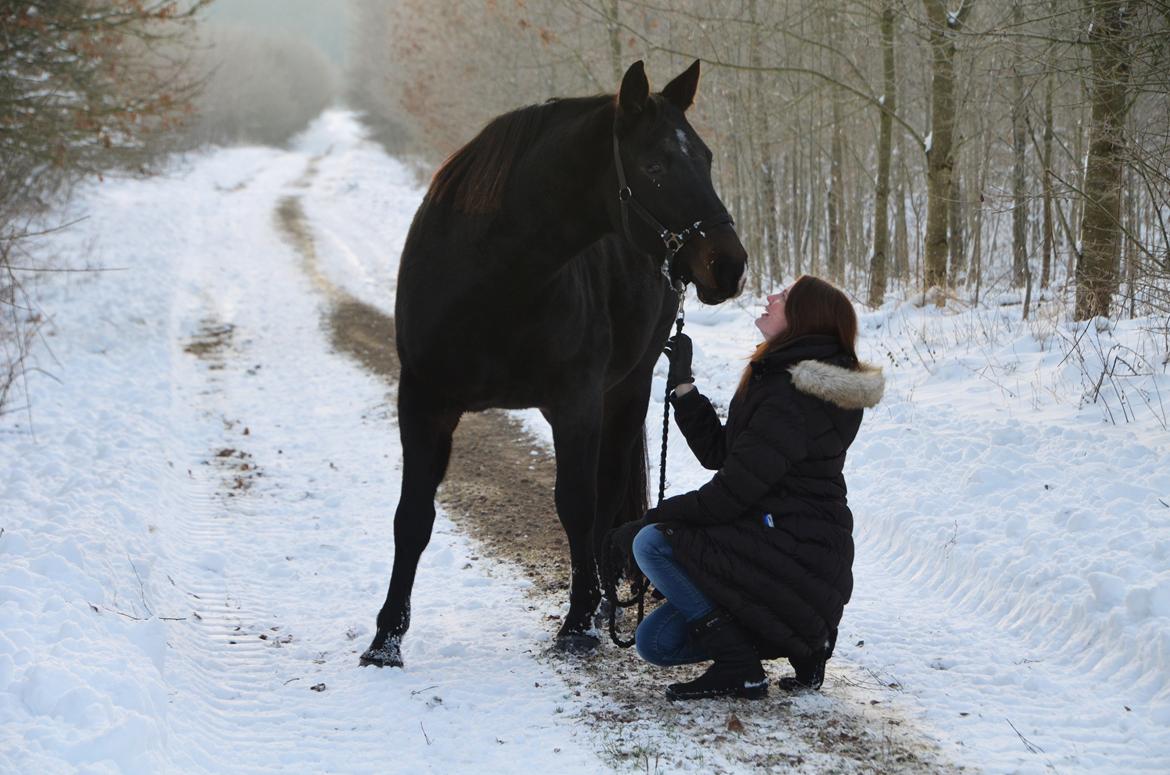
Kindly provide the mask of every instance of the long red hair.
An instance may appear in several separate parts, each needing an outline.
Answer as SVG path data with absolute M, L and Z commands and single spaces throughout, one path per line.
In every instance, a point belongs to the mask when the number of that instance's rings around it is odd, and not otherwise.
M 752 375 L 752 364 L 801 337 L 811 335 L 823 335 L 835 337 L 856 364 L 857 317 L 852 304 L 845 294 L 830 283 L 812 275 L 802 275 L 790 288 L 784 304 L 784 312 L 787 323 L 786 329 L 775 337 L 760 343 L 752 354 L 739 382 L 736 395 L 742 395 Z

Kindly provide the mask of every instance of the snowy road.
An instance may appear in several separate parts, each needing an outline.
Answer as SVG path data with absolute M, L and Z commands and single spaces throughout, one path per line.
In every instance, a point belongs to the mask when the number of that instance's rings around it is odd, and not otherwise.
M 920 369 L 897 350 L 913 336 L 961 339 L 941 320 L 887 310 L 862 317 L 870 357 L 894 359 L 890 397 L 867 420 L 851 458 L 851 497 L 858 516 L 858 582 L 823 696 L 772 699 L 766 707 L 709 703 L 683 709 L 645 699 L 666 678 L 611 650 L 591 666 L 543 655 L 563 600 L 531 594 L 533 585 L 515 566 L 489 557 L 442 513 L 420 567 L 404 670 L 356 669 L 389 577 L 399 458 L 391 386 L 333 349 L 324 325 L 331 303 L 351 296 L 389 313 L 398 251 L 420 193 L 406 170 L 366 143 L 348 114 L 328 113 L 292 151 L 238 148 L 196 157 L 167 180 L 109 182 L 83 198 L 91 220 L 55 238 L 51 247 L 75 266 L 86 261 L 119 271 L 74 275 L 44 291 L 54 315 L 39 365 L 58 379 L 32 375 L 32 409 L 0 421 L 0 772 L 500 772 L 523 767 L 537 771 L 937 771 L 963 768 L 999 772 L 1165 771 L 1170 768 L 1170 532 L 1159 502 L 1170 502 L 1170 434 L 1156 424 L 1117 426 L 1041 398 L 1021 400 L 1032 380 L 1060 372 L 1059 355 L 1031 346 L 1027 333 L 1008 334 L 973 366 L 971 349 Z M 700 381 L 724 399 L 751 341 L 742 304 L 688 311 Z M 668 471 L 673 489 L 701 482 L 698 466 L 679 454 Z M 312 254 L 286 233 L 294 210 Z M 527 414 L 533 435 L 548 433 Z M 744 728 L 728 730 L 729 712 Z
M 171 180 L 124 187 L 96 197 L 96 256 L 131 271 L 103 274 L 69 292 L 82 301 L 56 323 L 67 365 L 65 390 L 38 398 L 32 417 L 36 438 L 5 434 L 19 458 L 6 474 L 4 555 L 19 558 L 0 567 L 4 619 L 0 626 L 1 771 L 258 772 L 503 771 L 521 755 L 543 769 L 596 772 L 597 757 L 558 705 L 569 691 L 529 654 L 543 626 L 523 604 L 525 582 L 501 568 L 485 568 L 443 518 L 420 571 L 410 670 L 359 670 L 356 665 L 390 572 L 389 525 L 397 487 L 397 447 L 385 385 L 332 354 L 320 326 L 324 300 L 275 226 L 278 199 L 298 191 L 310 154 L 258 150 L 226 151 Z M 45 604 L 29 608 L 11 603 L 18 589 L 35 589 Z M 65 460 L 53 461 L 48 446 L 67 449 Z

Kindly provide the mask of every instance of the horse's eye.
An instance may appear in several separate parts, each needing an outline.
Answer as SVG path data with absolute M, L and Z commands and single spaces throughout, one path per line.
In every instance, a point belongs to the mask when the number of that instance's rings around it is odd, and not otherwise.
M 662 164 L 657 162 L 651 162 L 645 169 L 648 175 L 655 176 L 659 175 L 664 172 L 664 168 Z

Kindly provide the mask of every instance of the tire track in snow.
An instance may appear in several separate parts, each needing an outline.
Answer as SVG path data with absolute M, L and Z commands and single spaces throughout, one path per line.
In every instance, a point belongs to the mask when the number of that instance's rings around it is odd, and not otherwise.
M 614 768 L 647 765 L 690 768 L 699 765 L 716 772 L 741 770 L 745 766 L 801 772 L 933 772 L 961 770 L 944 762 L 935 748 L 890 705 L 890 685 L 834 663 L 824 695 L 787 696 L 777 692 L 761 703 L 716 701 L 684 705 L 671 704 L 660 697 L 668 673 L 641 665 L 633 654 L 619 652 L 605 643 L 594 657 L 580 659 L 554 654 L 550 657 L 561 676 L 582 697 L 580 715 L 604 739 L 602 754 Z M 504 411 L 464 414 L 456 433 L 447 476 L 436 497 L 452 519 L 497 558 L 518 564 L 533 581 L 534 605 L 547 612 L 547 631 L 553 631 L 567 600 L 568 547 L 551 502 L 556 466 L 551 454 Z M 335 348 L 394 386 L 398 375 L 393 319 L 352 297 L 330 281 L 323 271 L 301 194 L 284 197 L 276 208 L 275 221 L 301 256 L 303 270 L 331 306 L 325 321 Z M 774 679 L 788 672 L 786 663 L 767 666 Z M 729 733 L 731 717 L 737 719 L 744 732 Z
M 187 716 L 192 723 L 186 730 L 193 749 L 184 765 L 202 766 L 211 772 L 222 766 L 222 748 L 245 750 L 258 744 L 253 726 L 262 719 L 273 729 L 292 721 L 292 714 L 262 699 L 269 693 L 273 678 L 271 661 L 256 633 L 245 630 L 264 603 L 242 582 L 238 587 L 228 577 L 233 564 L 222 550 L 238 541 L 241 518 L 254 517 L 256 509 L 245 505 L 246 488 L 232 489 L 231 456 L 218 454 L 234 447 L 220 446 L 216 449 L 193 450 L 190 456 L 203 462 L 191 468 L 197 494 L 179 527 L 182 545 L 194 548 L 193 566 L 183 575 L 192 615 L 199 624 L 186 634 L 193 640 L 175 651 L 184 668 L 173 672 L 177 689 L 200 699 L 200 711 Z M 203 373 L 204 389 L 199 394 L 199 412 L 210 422 L 224 425 L 220 444 L 238 444 L 240 437 L 219 412 L 224 402 L 222 373 L 233 345 L 234 324 L 223 324 L 216 309 L 184 350 L 202 361 L 195 369 Z M 273 540 L 271 527 L 249 520 L 253 540 L 261 542 Z M 214 308 L 213 300 L 205 298 L 204 303 Z M 239 723 L 246 716 L 250 723 Z
M 177 549 L 173 575 L 189 612 L 187 624 L 169 639 L 168 682 L 171 688 L 171 755 L 177 771 L 240 772 L 301 771 L 338 771 L 337 761 L 348 761 L 347 771 L 374 771 L 388 741 L 382 713 L 372 713 L 368 722 L 337 727 L 352 714 L 343 697 L 309 693 L 329 670 L 321 648 L 337 649 L 346 639 L 338 632 L 332 643 L 310 631 L 312 623 L 295 613 L 297 591 L 286 582 L 297 572 L 277 566 L 285 561 L 294 568 L 298 549 L 309 545 L 304 532 L 320 525 L 320 521 L 288 506 L 304 498 L 266 485 L 265 468 L 282 462 L 261 452 L 243 421 L 250 403 L 265 402 L 264 387 L 284 393 L 302 378 L 293 363 L 278 378 L 265 380 L 253 343 L 258 339 L 294 341 L 303 334 L 295 330 L 265 330 L 264 312 L 248 294 L 247 272 L 266 271 L 237 262 L 238 244 L 263 253 L 282 244 L 265 224 L 249 224 L 257 207 L 263 213 L 286 184 L 289 162 L 282 158 L 263 171 L 256 185 L 223 193 L 217 207 L 205 211 L 207 242 L 192 251 L 192 263 L 184 267 L 188 287 L 200 288 L 183 314 L 198 323 L 196 333 L 179 346 L 186 351 L 179 376 L 181 415 L 194 432 L 192 442 L 204 445 L 187 450 L 191 493 L 187 508 L 169 531 Z M 270 288 L 275 297 L 288 295 L 287 279 L 273 277 Z M 311 312 L 304 327 L 317 328 Z

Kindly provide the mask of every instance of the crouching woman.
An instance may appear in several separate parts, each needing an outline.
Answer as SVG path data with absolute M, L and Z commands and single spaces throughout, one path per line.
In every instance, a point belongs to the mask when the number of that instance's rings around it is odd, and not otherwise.
M 699 489 L 666 499 L 641 520 L 617 527 L 609 537 L 614 551 L 632 552 L 638 566 L 667 600 L 644 620 L 635 634 L 638 653 L 652 664 L 667 666 L 714 660 L 706 673 L 692 681 L 669 685 L 666 695 L 674 700 L 728 695 L 756 699 L 767 694 L 767 680 L 760 660 L 787 657 L 796 674 L 780 681 L 782 689 L 819 688 L 835 643 L 838 624 L 852 591 L 853 525 L 843 473 L 847 450 L 858 432 L 864 410 L 877 404 L 885 386 L 880 369 L 859 362 L 855 352 L 857 321 L 851 302 L 840 290 L 813 276 L 803 276 L 786 290 L 769 296 L 763 314 L 754 322 L 764 338 L 741 377 L 724 427 L 708 399 L 692 384 L 690 339 L 681 334 L 668 342 L 669 381 L 678 424 L 701 465 L 718 473 Z

